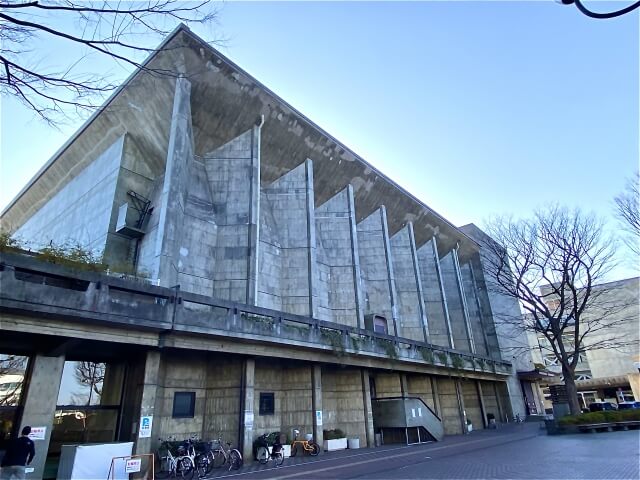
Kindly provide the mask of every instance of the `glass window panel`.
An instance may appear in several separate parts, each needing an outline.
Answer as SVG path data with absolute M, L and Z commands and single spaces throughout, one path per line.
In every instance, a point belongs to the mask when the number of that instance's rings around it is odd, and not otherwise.
M 76 405 L 80 406 L 97 405 L 118 405 L 120 401 L 120 395 L 123 381 L 124 367 L 120 365 L 85 361 L 65 361 L 60 388 L 56 405 Z
M 118 415 L 118 409 L 104 409 L 96 410 L 80 408 L 76 410 L 58 410 L 55 412 L 50 445 L 49 454 L 56 455 L 60 453 L 62 445 L 73 444 L 98 443 L 113 442 L 115 438 Z
M 25 377 L 28 361 L 28 357 L 22 356 L 0 354 L 0 407 L 17 406 L 20 402 L 20 396 L 23 390 L 23 384 Z
M 194 418 L 195 396 L 195 392 L 175 392 L 174 395 L 173 414 L 171 415 L 175 418 Z

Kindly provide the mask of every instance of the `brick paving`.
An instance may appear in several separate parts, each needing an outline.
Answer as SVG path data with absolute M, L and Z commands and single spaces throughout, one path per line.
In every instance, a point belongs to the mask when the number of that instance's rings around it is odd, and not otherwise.
M 442 442 L 411 446 L 391 445 L 370 449 L 348 450 L 327 453 L 318 457 L 305 456 L 286 459 L 282 467 L 275 468 L 271 462 L 265 466 L 252 461 L 236 472 L 216 471 L 209 478 L 240 477 L 250 479 L 334 479 L 510 479 L 640 479 L 640 430 L 556 436 L 549 436 L 536 424 L 508 425 L 498 430 L 482 430 L 467 435 L 449 436 Z

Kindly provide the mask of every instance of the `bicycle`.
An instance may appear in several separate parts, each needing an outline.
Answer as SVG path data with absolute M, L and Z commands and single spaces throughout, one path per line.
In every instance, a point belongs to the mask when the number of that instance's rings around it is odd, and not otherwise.
M 312 456 L 316 456 L 320 453 L 320 448 L 318 444 L 313 441 L 303 440 L 297 440 L 300 432 L 296 429 L 294 432 L 294 439 L 291 444 L 291 456 L 293 457 L 297 455 L 298 445 L 302 448 L 303 452 L 308 452 Z
M 156 463 L 155 468 L 155 478 L 162 479 L 170 477 L 183 478 L 188 480 L 192 479 L 195 472 L 195 466 L 191 458 L 188 454 L 184 445 L 178 445 L 175 457 L 171 451 L 172 447 L 172 441 L 159 439 L 161 443 L 157 456 L 155 458 Z M 161 451 L 164 447 L 166 450 L 166 455 L 162 455 Z
M 279 442 L 274 443 L 270 450 L 267 440 L 267 435 L 266 433 L 259 437 L 263 444 L 257 449 L 256 457 L 260 464 L 266 464 L 271 458 L 274 462 L 276 467 L 281 466 L 284 460 L 284 456 L 282 450 L 282 446 Z
M 211 443 L 217 443 L 218 447 L 211 448 L 207 454 L 209 457 L 209 473 L 212 468 L 219 468 L 229 462 L 229 470 L 237 470 L 243 465 L 243 459 L 241 453 L 236 449 L 231 449 L 231 443 L 227 442 L 223 442 L 222 437 L 219 437 L 217 441 Z

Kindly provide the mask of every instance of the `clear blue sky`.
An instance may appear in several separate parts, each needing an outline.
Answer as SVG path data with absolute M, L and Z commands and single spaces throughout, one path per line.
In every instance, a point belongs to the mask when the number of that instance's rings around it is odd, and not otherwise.
M 223 53 L 372 164 L 455 224 L 481 223 L 492 215 L 510 213 L 525 215 L 549 201 L 586 208 L 609 218 L 613 230 L 613 197 L 623 189 L 625 182 L 639 167 L 639 18 L 637 12 L 611 21 L 594 20 L 581 15 L 575 7 L 562 6 L 550 0 L 534 2 L 437 2 L 383 3 L 234 2 L 223 5 L 218 26 L 194 30 L 208 40 L 217 35 L 228 38 Z M 50 129 L 13 101 L 4 99 L 2 113 L 2 151 L 0 207 L 4 207 L 27 181 L 82 122 L 68 124 L 59 132 Z M 38 46 L 51 62 L 69 55 L 69 51 L 48 43 Z M 93 70 L 119 72 L 112 64 L 95 60 Z M 615 273 L 620 278 L 637 274 L 629 264 Z M 614 9 L 623 3 L 606 3 L 598 8 Z

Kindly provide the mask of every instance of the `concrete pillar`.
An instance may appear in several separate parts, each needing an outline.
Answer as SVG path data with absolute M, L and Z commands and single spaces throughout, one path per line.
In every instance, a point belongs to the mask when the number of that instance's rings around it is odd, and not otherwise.
M 65 360 L 65 356 L 51 357 L 36 355 L 32 360 L 31 374 L 25 399 L 20 430 L 26 425 L 33 427 L 46 427 L 45 439 L 34 441 L 36 454 L 31 466 L 35 471 L 26 477 L 31 479 L 42 478 L 51 436 L 59 389 Z
M 160 351 L 148 351 L 145 360 L 142 388 L 140 410 L 138 418 L 134 420 L 138 426 L 135 439 L 134 453 L 139 454 L 147 454 L 153 452 L 153 447 L 158 437 L 157 433 L 160 426 L 160 418 L 155 415 L 156 410 L 156 406 L 161 400 L 158 395 L 158 385 L 160 383 L 160 373 L 161 355 Z M 152 416 L 153 418 L 151 437 L 145 438 L 139 438 L 141 416 Z
M 464 435 L 468 433 L 466 422 L 467 418 L 465 409 L 464 398 L 462 391 L 462 387 L 460 381 L 456 379 L 454 381 L 459 410 L 460 414 L 460 418 L 462 426 L 462 431 Z
M 364 408 L 365 427 L 367 447 L 375 447 L 375 434 L 374 430 L 370 388 L 369 371 L 366 369 L 362 369 L 361 373 L 362 381 L 363 402 Z
M 308 274 L 309 296 L 309 308 L 310 316 L 317 318 L 318 314 L 317 304 L 318 302 L 318 294 L 316 282 L 318 278 L 317 267 L 316 234 L 316 230 L 314 210 L 314 193 L 313 170 L 313 165 L 311 160 L 307 159 L 305 165 L 306 189 L 307 231 L 308 259 Z
M 450 316 L 447 301 L 442 272 L 437 246 L 437 239 L 435 235 L 434 235 L 431 241 L 432 246 L 435 265 L 439 284 L 441 293 L 441 298 L 443 303 L 443 307 L 445 318 L 450 348 L 455 348 L 452 329 Z
M 402 397 L 408 397 L 409 395 L 408 381 L 408 377 L 406 373 L 399 373 L 400 377 L 400 381 L 401 393 Z
M 475 274 L 473 263 L 469 261 L 468 265 L 473 291 L 473 298 L 474 298 L 480 319 L 480 324 L 479 326 L 482 333 L 482 340 L 486 350 L 487 356 L 491 356 L 491 351 L 489 342 L 486 330 L 486 324 L 493 319 L 485 319 L 486 316 L 483 311 L 479 296 L 480 292 L 479 291 L 478 284 L 476 280 L 476 272 Z
M 481 413 L 482 417 L 482 421 L 484 428 L 488 428 L 487 414 L 483 395 L 483 391 L 481 383 L 479 380 L 475 380 L 476 387 L 479 400 Z
M 506 416 L 505 411 L 503 407 L 501 396 L 496 382 L 492 382 L 495 396 L 498 410 L 498 415 L 499 419 L 497 421 L 501 422 L 505 422 L 506 420 Z
M 241 443 L 240 448 L 244 459 L 247 461 L 252 458 L 253 454 L 252 450 L 253 442 L 254 408 L 254 399 L 255 395 L 254 391 L 255 381 L 255 359 L 249 358 L 245 360 L 243 371 L 242 386 L 241 396 L 242 394 L 242 405 L 240 423 L 241 434 L 239 437 Z
M 251 136 L 251 156 L 250 179 L 248 183 L 250 200 L 249 207 L 248 242 L 247 271 L 246 298 L 246 302 L 251 305 L 257 305 L 258 289 L 258 262 L 259 248 L 260 188 L 260 151 L 261 131 L 260 126 L 253 126 Z
M 353 270 L 354 285 L 356 309 L 357 311 L 357 324 L 358 328 L 364 329 L 364 299 L 362 289 L 362 278 L 358 248 L 357 226 L 356 222 L 354 193 L 352 185 L 348 185 L 347 190 L 349 209 L 349 216 L 351 236 L 351 246 Z
M 452 252 L 453 262 L 458 289 L 462 305 L 463 318 L 468 340 L 470 351 L 472 353 L 476 353 L 475 343 L 469 317 L 469 311 L 460 269 L 458 254 L 458 244 Z
M 440 417 L 441 420 L 443 420 L 438 389 L 438 383 L 435 377 L 431 376 L 430 379 L 432 392 L 434 403 L 435 411 L 436 415 Z
M 312 398 L 313 420 L 313 438 L 316 443 L 321 446 L 320 453 L 324 451 L 322 447 L 323 443 L 323 417 L 322 394 L 322 367 L 318 364 L 314 364 L 311 371 L 312 377 Z
M 174 98 L 164 179 L 158 210 L 159 218 L 158 222 L 156 246 L 154 253 L 155 261 L 153 275 L 160 280 L 160 285 L 169 287 L 178 284 L 178 274 L 179 248 L 178 241 L 182 228 L 182 219 L 184 215 L 184 198 L 187 188 L 184 181 L 188 169 L 187 162 L 193 157 L 193 144 L 191 124 L 191 112 L 190 101 L 191 83 L 185 78 L 181 76 L 176 79 Z
M 394 330 L 394 335 L 397 337 L 399 333 L 398 328 L 398 306 L 396 288 L 391 250 L 389 236 L 388 225 L 385 206 L 381 206 L 380 210 L 385 254 L 387 269 L 387 276 L 389 284 L 389 289 L 391 304 L 392 319 Z

